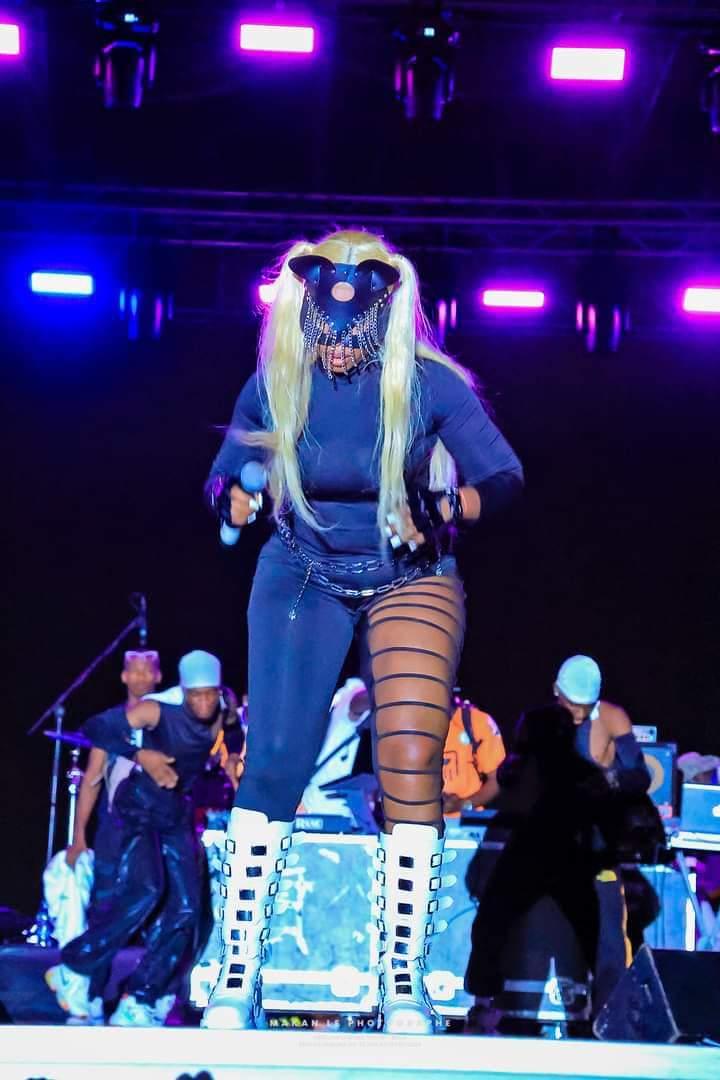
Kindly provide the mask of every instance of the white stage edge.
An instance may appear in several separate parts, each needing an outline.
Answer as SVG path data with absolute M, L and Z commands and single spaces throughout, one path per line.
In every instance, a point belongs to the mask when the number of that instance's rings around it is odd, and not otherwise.
M 543 1078 L 591 1078 L 595 1080 L 717 1080 L 720 1075 L 720 1049 L 682 1046 L 459 1036 L 401 1037 L 378 1034 L 314 1032 L 220 1032 L 179 1028 L 147 1029 L 85 1028 L 28 1025 L 0 1027 L 0 1077 L 4 1080 L 43 1078 L 50 1080 L 119 1080 L 174 1080 L 183 1073 L 193 1076 L 204 1069 L 216 1080 L 231 1077 L 254 1080 L 409 1080 L 413 1077 L 452 1080 L 471 1076 L 491 1080 L 509 1080 Z

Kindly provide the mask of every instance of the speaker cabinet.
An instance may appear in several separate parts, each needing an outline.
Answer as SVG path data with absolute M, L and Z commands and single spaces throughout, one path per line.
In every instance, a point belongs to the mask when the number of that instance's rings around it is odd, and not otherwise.
M 704 1038 L 720 1040 L 720 953 L 667 950 L 652 951 L 647 945 L 643 945 L 598 1015 L 593 1027 L 595 1035 L 602 1040 L 671 1043 L 678 1041 L 699 1041 Z

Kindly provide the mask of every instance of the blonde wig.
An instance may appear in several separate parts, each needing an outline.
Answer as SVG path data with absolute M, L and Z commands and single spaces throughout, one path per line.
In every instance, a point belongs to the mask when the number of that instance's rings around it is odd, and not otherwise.
M 377 448 L 380 461 L 380 488 L 377 520 L 381 536 L 387 513 L 401 509 L 408 500 L 403 471 L 418 419 L 418 358 L 444 365 L 470 386 L 472 375 L 435 346 L 431 327 L 422 310 L 417 274 L 410 260 L 389 248 L 382 238 L 365 231 L 335 231 L 316 244 L 301 242 L 294 244 L 281 261 L 274 301 L 265 310 L 259 344 L 258 374 L 264 388 L 270 415 L 269 431 L 244 435 L 243 442 L 262 447 L 270 453 L 270 490 L 277 514 L 290 508 L 313 528 L 322 529 L 303 491 L 297 453 L 297 442 L 304 436 L 311 389 L 311 369 L 317 357 L 306 354 L 300 322 L 305 286 L 289 267 L 289 260 L 301 255 L 318 254 L 336 263 L 355 264 L 367 259 L 381 260 L 398 270 L 401 278 L 393 293 L 388 326 L 380 360 L 382 368 Z M 430 486 L 437 491 L 455 482 L 455 462 L 439 440 L 431 457 Z

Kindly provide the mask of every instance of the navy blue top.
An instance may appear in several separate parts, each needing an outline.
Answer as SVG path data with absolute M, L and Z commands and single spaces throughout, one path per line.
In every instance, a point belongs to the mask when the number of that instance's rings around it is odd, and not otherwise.
M 193 716 L 184 705 L 174 705 L 158 701 L 160 708 L 160 719 L 155 727 L 143 729 L 142 748 L 157 750 L 175 758 L 172 767 L 178 775 L 178 790 L 184 793 L 188 792 L 203 769 L 215 739 L 211 731 L 212 723 L 203 723 Z M 154 781 L 150 780 L 153 786 L 157 787 Z
M 304 492 L 318 519 L 330 531 L 318 532 L 296 517 L 293 526 L 301 545 L 320 555 L 370 555 L 378 553 L 377 504 L 379 490 L 380 364 L 372 364 L 351 378 L 329 379 L 318 363 L 312 368 L 312 385 L 307 425 L 297 448 Z M 459 484 L 477 486 L 485 514 L 512 496 L 522 486 L 522 469 L 516 455 L 487 414 L 475 392 L 452 370 L 435 361 L 419 360 L 419 394 L 414 412 L 415 434 L 406 460 L 406 484 L 428 487 L 430 454 L 440 437 L 457 464 Z M 255 374 L 246 383 L 237 400 L 230 427 L 210 473 L 238 477 L 243 464 L 263 457 L 259 449 L 242 445 L 237 433 L 262 430 L 269 427 L 267 405 Z

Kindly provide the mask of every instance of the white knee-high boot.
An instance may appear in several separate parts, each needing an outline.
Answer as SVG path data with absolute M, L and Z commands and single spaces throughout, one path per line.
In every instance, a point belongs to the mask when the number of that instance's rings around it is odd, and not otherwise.
M 222 922 L 223 955 L 221 971 L 203 1016 L 202 1026 L 210 1028 L 243 1029 L 263 1026 L 260 973 L 275 900 L 291 843 L 293 822 L 270 821 L 260 812 L 233 808 L 227 830 L 221 894 L 223 899 Z
M 444 841 L 432 825 L 396 824 L 391 834 L 381 834 L 377 857 L 374 887 L 376 924 L 379 935 L 379 1013 L 383 1032 L 397 1034 L 433 1034 L 437 1018 L 425 990 L 423 978 L 431 936 L 446 928 L 447 924 L 435 916 L 438 910 L 452 905 L 451 897 L 438 898 L 440 887 L 453 885 L 456 879 L 452 876 L 441 877 L 442 864 L 455 858 L 455 852 L 443 854 Z

